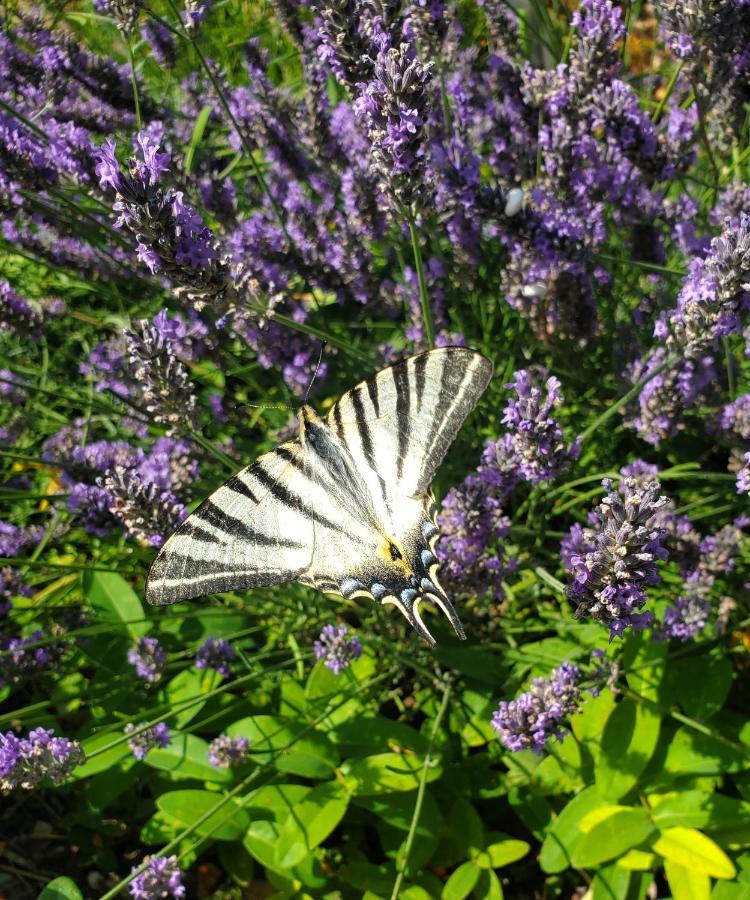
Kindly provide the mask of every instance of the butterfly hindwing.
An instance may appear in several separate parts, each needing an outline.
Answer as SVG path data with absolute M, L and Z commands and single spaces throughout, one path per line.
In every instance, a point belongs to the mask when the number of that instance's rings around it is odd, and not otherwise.
M 417 355 L 386 369 L 344 394 L 327 415 L 326 421 L 339 435 L 357 461 L 377 473 L 391 496 L 420 496 L 427 492 L 438 468 L 465 419 L 474 407 L 491 379 L 494 365 L 475 350 L 459 347 L 446 347 Z
M 146 599 L 152 604 L 163 605 L 211 593 L 278 584 L 297 578 L 309 567 L 313 550 L 313 512 L 305 502 L 307 475 L 299 442 L 291 441 L 265 454 L 222 485 L 188 517 L 162 547 L 150 570 L 146 585 Z

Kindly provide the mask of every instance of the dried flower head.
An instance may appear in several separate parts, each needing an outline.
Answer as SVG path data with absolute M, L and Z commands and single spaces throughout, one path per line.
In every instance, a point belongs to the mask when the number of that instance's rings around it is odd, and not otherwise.
M 31 731 L 26 739 L 19 739 L 11 732 L 0 734 L 0 790 L 5 792 L 18 788 L 29 790 L 35 787 L 47 777 L 55 783 L 59 783 L 66 779 L 74 767 L 86 761 L 80 744 L 65 737 L 54 737 L 54 730 L 38 728 Z
M 231 673 L 231 662 L 236 658 L 236 654 L 231 644 L 227 640 L 208 636 L 196 652 L 195 666 L 199 669 L 214 669 L 223 677 L 229 677 Z
M 129 889 L 134 900 L 162 900 L 170 897 L 179 900 L 186 896 L 186 889 L 182 883 L 183 874 L 178 865 L 177 856 L 152 856 L 145 859 L 148 864 L 146 868 L 130 882 Z M 134 871 L 139 867 L 134 867 Z
M 128 651 L 127 659 L 135 667 L 137 676 L 151 683 L 155 683 L 161 678 L 167 663 L 167 656 L 157 638 L 145 636 L 139 638 L 135 646 Z
M 210 744 L 208 750 L 208 757 L 210 764 L 218 768 L 229 768 L 241 764 L 247 760 L 250 746 L 249 740 L 244 737 L 230 737 L 226 735 L 222 735 L 213 740 Z
M 146 723 L 128 723 L 123 730 L 126 735 L 133 735 L 127 742 L 128 747 L 138 761 L 142 760 L 151 749 L 155 747 L 163 748 L 169 745 L 171 739 L 169 729 L 163 721 L 153 726 L 139 731 Z
M 358 659 L 362 653 L 362 647 L 359 639 L 355 636 L 351 638 L 347 637 L 348 629 L 346 625 L 334 626 L 329 624 L 323 627 L 319 637 L 314 643 L 314 649 L 317 660 L 324 659 L 326 668 L 337 674 L 349 666 L 352 660 Z

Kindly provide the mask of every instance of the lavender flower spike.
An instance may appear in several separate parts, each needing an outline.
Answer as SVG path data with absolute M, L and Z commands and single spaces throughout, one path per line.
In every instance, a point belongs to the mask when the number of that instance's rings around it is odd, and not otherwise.
M 110 513 L 123 524 L 129 535 L 144 546 L 159 547 L 163 544 L 166 535 L 172 532 L 185 517 L 187 512 L 185 508 L 170 491 L 160 489 L 158 485 L 144 482 L 139 472 L 117 465 L 113 471 L 108 472 L 100 482 L 111 497 Z
M 179 900 L 186 896 L 186 889 L 182 883 L 183 874 L 178 865 L 176 856 L 154 856 L 146 857 L 147 867 L 131 881 L 129 888 L 132 897 L 136 900 L 159 900 L 170 897 Z
M 551 673 L 550 679 L 537 678 L 533 680 L 531 689 L 512 701 L 501 701 L 490 722 L 505 746 L 513 752 L 528 748 L 539 754 L 549 739 L 555 737 L 561 740 L 565 733 L 565 718 L 578 710 L 580 702 L 580 691 L 578 687 L 580 673 L 577 667 L 569 663 L 564 663 Z
M 362 645 L 357 637 L 347 638 L 348 628 L 344 625 L 339 626 L 327 625 L 322 628 L 319 638 L 314 644 L 316 658 L 325 660 L 325 666 L 335 674 L 339 674 L 344 669 L 349 666 L 351 661 L 360 658 L 362 651 Z
M 575 618 L 587 615 L 609 626 L 611 638 L 621 635 L 626 627 L 643 628 L 652 622 L 651 613 L 638 613 L 648 600 L 644 588 L 661 580 L 655 564 L 668 556 L 662 544 L 667 532 L 658 524 L 657 514 L 668 502 L 666 497 L 657 497 L 659 482 L 625 477 L 614 491 L 608 478 L 603 483 L 608 493 L 598 508 L 590 516 L 591 526 L 583 529 L 574 527 L 570 538 L 563 542 L 563 556 L 566 567 L 575 577 L 567 592 L 569 599 L 576 604 Z
M 227 640 L 219 639 L 209 636 L 198 649 L 195 662 L 196 668 L 201 669 L 211 668 L 218 672 L 222 677 L 229 677 L 231 673 L 230 663 L 235 659 L 236 655 L 232 646 Z
M 165 748 L 170 742 L 170 735 L 168 727 L 163 721 L 134 735 L 127 742 L 129 748 L 137 760 L 142 761 L 149 751 L 155 747 Z M 124 733 L 129 735 L 141 728 L 145 723 L 134 724 L 129 722 L 125 727 Z
M 129 650 L 127 656 L 129 662 L 135 666 L 137 676 L 151 683 L 158 681 L 162 676 L 167 660 L 167 655 L 156 638 L 143 636 L 138 640 L 136 646 Z
M 246 737 L 230 737 L 226 735 L 222 735 L 213 740 L 210 744 L 208 750 L 208 758 L 211 765 L 220 768 L 229 768 L 245 762 L 248 756 L 250 743 Z
M 55 737 L 52 729 L 37 728 L 31 731 L 26 739 L 18 739 L 10 732 L 0 736 L 0 791 L 6 792 L 18 788 L 29 790 L 35 787 L 46 778 L 50 778 L 54 783 L 59 783 L 68 777 L 74 767 L 83 763 L 85 758 L 79 743 L 64 737 Z

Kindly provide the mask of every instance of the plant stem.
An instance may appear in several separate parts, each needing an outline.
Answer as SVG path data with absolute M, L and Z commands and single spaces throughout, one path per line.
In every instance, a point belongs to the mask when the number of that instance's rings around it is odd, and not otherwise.
M 431 350 L 435 345 L 433 324 L 426 285 L 420 243 L 413 215 L 410 211 L 408 215 L 408 220 L 415 265 L 418 279 L 420 300 L 426 341 Z
M 141 131 L 143 126 L 138 86 L 135 69 L 135 62 L 129 33 L 126 38 L 130 68 L 131 80 L 133 92 L 135 117 L 137 130 Z
M 431 761 L 432 748 L 448 705 L 451 694 L 451 687 L 448 683 L 444 690 L 441 705 L 435 719 L 429 743 L 422 768 L 415 806 L 408 834 L 404 846 L 403 854 L 391 895 L 391 900 L 397 900 L 416 833 L 425 793 L 427 774 Z

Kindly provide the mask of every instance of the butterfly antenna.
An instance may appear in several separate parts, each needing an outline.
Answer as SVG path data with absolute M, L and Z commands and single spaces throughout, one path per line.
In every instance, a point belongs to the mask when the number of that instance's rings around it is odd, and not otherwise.
M 258 409 L 272 409 L 283 410 L 295 413 L 296 409 L 293 407 L 282 404 L 262 404 L 240 403 L 234 405 L 233 410 L 237 410 L 244 407 Z
M 318 360 L 313 374 L 306 391 L 303 402 L 303 405 L 307 404 L 308 398 L 322 362 L 322 358 L 323 352 L 326 346 L 326 342 L 321 342 L 320 350 Z

